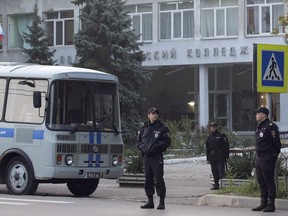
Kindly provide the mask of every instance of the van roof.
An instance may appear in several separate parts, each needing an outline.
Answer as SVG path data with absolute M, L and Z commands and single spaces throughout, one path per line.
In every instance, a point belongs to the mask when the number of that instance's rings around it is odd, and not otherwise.
M 96 79 L 105 80 L 118 81 L 118 78 L 114 75 L 99 71 L 85 68 L 74 67 L 64 66 L 44 65 L 32 64 L 28 63 L 10 62 L 0 62 L 0 77 L 13 77 L 36 78 L 44 78 L 48 79 L 65 78 L 69 79 L 69 77 L 74 78 L 83 78 Z

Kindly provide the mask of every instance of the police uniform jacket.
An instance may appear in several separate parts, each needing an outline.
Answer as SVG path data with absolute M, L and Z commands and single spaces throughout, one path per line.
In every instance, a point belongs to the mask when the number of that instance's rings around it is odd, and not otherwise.
M 206 144 L 206 153 L 207 161 L 212 162 L 224 162 L 228 157 L 229 159 L 229 143 L 227 138 L 225 134 L 221 133 L 217 130 L 216 131 L 212 133 L 207 137 Z
M 138 135 L 137 143 L 137 147 L 140 151 L 142 155 L 149 155 L 147 156 L 155 155 L 160 153 L 161 154 L 168 148 L 171 142 L 171 140 L 169 136 L 169 131 L 167 127 L 158 119 L 156 121 L 152 123 L 149 121 L 145 122 L 143 127 L 141 127 L 141 128 Z
M 277 157 L 280 152 L 281 148 L 281 144 L 279 135 L 278 126 L 267 118 L 267 119 L 260 123 L 259 124 L 255 132 L 256 142 L 256 147 L 255 145 L 256 152 L 258 156 L 270 154 L 271 154 Z

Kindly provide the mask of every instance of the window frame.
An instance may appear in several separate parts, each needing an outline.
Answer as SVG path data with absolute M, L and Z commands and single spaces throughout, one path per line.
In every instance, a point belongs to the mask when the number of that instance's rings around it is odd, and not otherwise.
M 9 14 L 7 15 L 8 19 L 8 23 L 7 38 L 8 41 L 7 46 L 8 50 L 18 50 L 23 48 L 21 47 L 28 48 L 31 46 L 29 44 L 25 43 L 25 41 L 23 37 L 20 33 L 20 30 L 22 30 L 26 32 L 26 34 L 28 30 L 27 25 L 31 26 L 33 21 L 33 13 L 17 13 L 15 14 Z M 23 25 L 18 25 L 18 21 L 21 20 L 22 24 Z M 24 18 L 25 16 L 25 20 Z
M 160 41 L 171 40 L 176 40 L 191 39 L 195 38 L 195 5 L 193 2 L 192 8 L 183 9 L 179 9 L 179 5 L 180 1 L 173 1 L 174 2 L 160 2 L 159 5 L 159 26 L 158 30 L 159 34 L 159 39 Z M 170 38 L 162 38 L 161 27 L 162 26 L 161 21 L 161 14 L 169 14 L 171 24 L 170 27 Z M 184 33 L 185 29 L 184 24 L 184 12 L 188 12 L 186 11 L 191 11 L 192 13 L 192 17 L 191 24 L 193 25 L 191 28 L 192 30 L 191 35 L 192 33 L 191 37 L 184 37 Z M 175 29 L 174 31 L 175 26 L 174 25 L 175 15 L 179 14 L 180 12 L 181 18 L 180 16 L 181 22 L 181 24 L 180 37 L 175 37 Z M 176 8 L 175 9 L 165 10 L 161 10 L 161 4 L 176 4 Z M 181 1 L 182 2 L 190 2 L 188 1 Z
M 283 7 L 283 14 L 280 15 L 284 15 L 284 4 L 283 2 L 267 3 L 268 0 L 263 0 L 263 3 L 248 4 L 247 0 L 245 2 L 245 34 L 247 37 L 260 36 L 273 36 L 271 34 L 273 30 L 276 26 L 273 23 L 273 6 L 278 5 L 282 5 Z M 258 33 L 249 33 L 250 30 L 247 30 L 250 28 L 248 24 L 249 20 L 248 19 L 248 8 L 254 8 L 252 7 L 256 7 L 258 11 L 258 17 L 256 21 L 258 21 L 258 23 L 256 23 L 258 26 Z M 269 7 L 270 17 L 269 23 L 270 27 L 270 28 L 269 32 L 262 32 L 263 30 L 263 23 L 260 21 L 263 20 L 262 15 L 263 9 Z M 255 30 L 255 25 L 254 27 L 254 32 Z M 278 23 L 278 18 L 277 21 Z
M 222 0 L 219 0 L 218 5 L 219 6 L 207 7 L 203 8 L 201 4 L 201 6 L 200 11 L 201 9 L 201 37 L 202 39 L 219 38 L 234 38 L 239 36 L 239 32 L 238 27 L 239 29 L 239 23 L 237 23 L 237 34 L 233 35 L 228 35 L 228 23 L 227 25 L 228 18 L 227 14 L 229 11 L 227 10 L 235 8 L 237 9 L 237 14 L 236 18 L 237 16 L 238 18 L 239 7 L 238 4 L 233 6 L 222 6 Z M 208 11 L 211 10 L 213 11 L 213 36 L 209 36 L 203 35 L 203 16 L 203 11 Z M 224 33 L 223 35 L 219 35 L 217 34 L 218 28 L 217 23 L 218 19 L 217 16 L 219 11 L 224 11 Z M 237 17 L 237 21 L 238 21 L 238 19 Z
M 66 44 L 66 25 L 67 21 L 72 21 L 73 31 L 73 35 L 74 35 L 75 28 L 74 27 L 75 21 L 74 17 L 75 13 L 73 9 L 69 10 L 64 10 L 54 11 L 52 12 L 48 11 L 43 13 L 45 27 L 48 33 L 48 46 L 56 47 L 57 46 L 73 46 L 73 36 L 71 38 L 71 44 Z M 51 37 L 49 34 L 48 29 L 48 23 L 53 23 L 53 31 L 52 44 L 50 43 Z M 72 17 L 61 17 L 61 13 L 65 13 L 66 12 L 71 12 L 73 13 Z M 48 14 L 54 14 L 52 13 L 57 13 L 57 17 L 52 18 L 48 18 Z M 62 24 L 61 29 L 57 29 L 57 24 Z M 57 32 L 61 31 L 61 37 L 58 38 Z M 57 41 L 59 39 L 63 42 L 60 44 L 58 44 Z
M 140 20 L 139 23 L 140 21 L 139 37 L 140 35 L 138 42 L 140 42 L 151 43 L 153 40 L 153 12 L 152 3 L 147 3 L 149 4 L 143 4 L 131 5 L 127 5 L 127 7 L 134 7 L 134 12 L 129 12 L 128 10 L 128 15 L 130 16 L 131 20 L 131 28 L 135 30 L 135 28 L 133 23 L 133 19 L 134 15 L 135 17 L 139 16 Z M 151 37 L 150 41 L 148 38 L 147 40 L 143 39 L 144 30 L 143 21 L 144 23 L 143 18 L 144 15 L 151 15 Z M 151 5 L 151 11 L 147 12 L 140 12 L 138 9 L 138 7 L 143 6 L 145 5 Z

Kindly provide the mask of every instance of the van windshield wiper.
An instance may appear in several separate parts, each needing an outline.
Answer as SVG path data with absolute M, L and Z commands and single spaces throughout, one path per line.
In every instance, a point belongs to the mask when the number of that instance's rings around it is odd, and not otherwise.
M 99 123 L 108 122 L 112 119 L 109 117 L 100 117 L 102 118 L 97 118 L 96 121 L 96 123 Z
M 72 130 L 71 129 L 70 134 L 75 134 L 75 133 L 78 129 L 81 123 L 76 123 Z

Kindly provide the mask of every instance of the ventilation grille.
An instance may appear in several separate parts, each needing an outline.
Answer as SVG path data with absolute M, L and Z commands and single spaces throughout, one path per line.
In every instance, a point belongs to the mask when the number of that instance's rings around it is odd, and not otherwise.
M 124 146 L 122 145 L 110 145 L 106 144 L 104 145 L 100 144 L 95 145 L 89 144 L 80 144 L 82 145 L 63 143 L 59 144 L 57 144 L 57 153 L 75 153 L 79 152 L 82 154 L 97 153 L 101 153 L 108 154 L 109 150 L 109 145 L 110 147 L 110 153 L 113 153 L 122 154 Z M 80 146 L 80 148 L 78 151 L 78 146 Z
M 75 141 L 76 140 L 76 136 L 73 134 L 57 134 L 56 137 L 58 141 Z
M 96 145 L 86 144 L 82 144 L 81 147 L 81 153 L 108 153 L 108 145 Z
M 57 153 L 76 153 L 77 151 L 77 145 L 73 144 L 57 144 Z
M 111 153 L 121 153 L 122 155 L 123 151 L 124 146 L 122 145 L 111 145 Z

